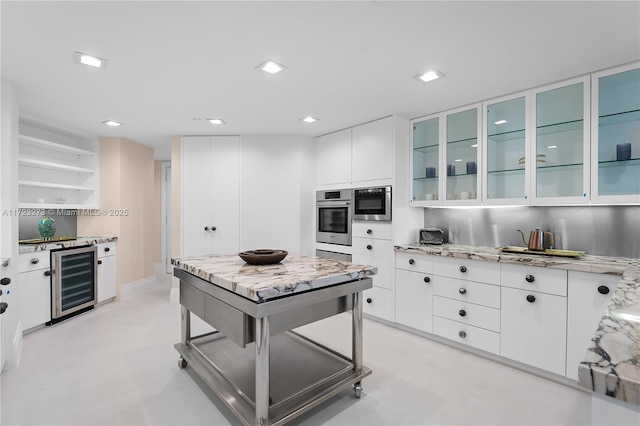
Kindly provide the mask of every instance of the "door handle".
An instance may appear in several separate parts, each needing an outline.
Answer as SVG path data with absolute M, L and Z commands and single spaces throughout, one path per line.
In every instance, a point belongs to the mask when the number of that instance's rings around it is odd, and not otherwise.
M 5 286 L 10 284 L 11 283 L 11 279 L 7 277 L 0 279 L 0 285 L 1 285 Z

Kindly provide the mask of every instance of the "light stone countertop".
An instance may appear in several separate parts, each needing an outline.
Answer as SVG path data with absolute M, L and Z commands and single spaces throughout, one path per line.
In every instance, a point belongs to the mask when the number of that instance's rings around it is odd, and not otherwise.
M 417 245 L 394 246 L 396 251 L 448 257 L 527 265 L 604 274 L 620 275 L 621 279 L 593 337 L 584 359 L 579 365 L 579 384 L 592 391 L 640 406 L 640 259 L 587 255 L 576 258 L 523 254 L 503 253 L 497 248 L 445 244 L 441 246 L 423 246 Z
M 63 248 L 67 248 L 90 245 L 112 242 L 117 241 L 117 237 L 113 236 L 111 237 L 89 236 L 87 237 L 79 237 L 74 240 L 55 242 L 48 242 L 40 244 L 19 244 L 19 254 L 58 249 Z
M 271 265 L 251 265 L 244 262 L 239 256 L 235 255 L 212 255 L 178 258 L 172 259 L 172 265 L 204 280 L 254 301 L 261 302 L 283 296 L 324 287 L 374 275 L 378 272 L 376 267 L 355 264 L 332 259 L 309 257 L 291 254 L 279 263 Z

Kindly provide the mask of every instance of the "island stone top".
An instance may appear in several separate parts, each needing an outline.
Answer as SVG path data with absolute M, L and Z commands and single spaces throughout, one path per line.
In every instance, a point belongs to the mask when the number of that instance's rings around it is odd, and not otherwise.
M 640 259 L 587 255 L 574 258 L 525 254 L 504 253 L 497 248 L 445 244 L 441 246 L 426 246 L 413 244 L 394 247 L 396 251 L 419 253 L 438 256 L 521 264 L 585 272 L 620 275 L 621 279 L 611 300 L 605 311 L 584 358 L 579 365 L 579 384 L 595 392 L 610 396 L 640 406 Z
M 19 254 L 26 253 L 64 248 L 69 248 L 82 246 L 99 244 L 117 241 L 117 237 L 87 236 L 89 237 L 78 237 L 77 239 L 73 240 L 54 242 L 47 242 L 40 244 L 19 244 Z
M 172 259 L 172 265 L 204 280 L 257 302 L 262 302 L 274 298 L 342 283 L 374 275 L 377 273 L 377 268 L 372 266 L 359 265 L 332 259 L 310 257 L 290 254 L 280 263 L 269 265 L 251 265 L 246 263 L 236 255 L 212 255 L 177 258 Z

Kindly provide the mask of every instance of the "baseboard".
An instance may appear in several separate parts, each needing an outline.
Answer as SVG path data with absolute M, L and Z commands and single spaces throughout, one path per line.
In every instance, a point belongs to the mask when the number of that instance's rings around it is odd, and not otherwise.
M 155 289 L 157 286 L 157 280 L 155 275 L 134 282 L 123 285 L 120 289 L 120 299 L 124 300 L 132 297 L 139 294 Z

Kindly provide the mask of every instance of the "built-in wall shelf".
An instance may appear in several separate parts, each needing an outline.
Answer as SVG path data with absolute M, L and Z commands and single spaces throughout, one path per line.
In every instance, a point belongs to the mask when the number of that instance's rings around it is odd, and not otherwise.
M 20 208 L 92 209 L 98 208 L 98 187 L 96 141 L 76 138 L 21 123 L 19 132 L 18 173 L 18 195 Z

